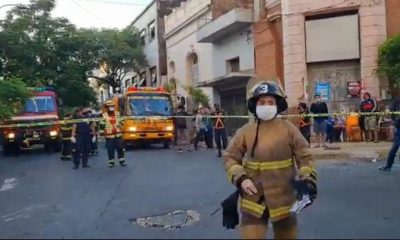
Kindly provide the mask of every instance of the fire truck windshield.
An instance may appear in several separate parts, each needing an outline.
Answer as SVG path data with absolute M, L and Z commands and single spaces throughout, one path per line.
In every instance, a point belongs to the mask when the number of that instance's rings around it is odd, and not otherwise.
M 128 97 L 129 106 L 131 111 L 132 115 L 137 116 L 171 116 L 172 104 L 171 100 L 168 95 L 152 94 L 136 94 Z
M 51 112 L 56 111 L 56 106 L 54 97 L 50 96 L 36 96 L 29 99 L 25 102 L 24 112 L 34 113 L 43 112 Z

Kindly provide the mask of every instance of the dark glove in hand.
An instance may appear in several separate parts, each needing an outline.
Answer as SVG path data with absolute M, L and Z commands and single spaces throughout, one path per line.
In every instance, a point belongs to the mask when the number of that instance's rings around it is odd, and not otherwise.
M 239 216 L 237 208 L 239 193 L 240 192 L 236 191 L 223 201 L 221 204 L 223 211 L 223 227 L 227 228 L 228 229 L 234 229 L 239 223 Z
M 294 184 L 296 190 L 300 196 L 307 195 L 309 195 L 311 201 L 312 199 L 312 201 L 316 198 L 317 194 L 317 187 L 314 181 L 308 180 L 307 179 L 303 180 L 295 181 Z

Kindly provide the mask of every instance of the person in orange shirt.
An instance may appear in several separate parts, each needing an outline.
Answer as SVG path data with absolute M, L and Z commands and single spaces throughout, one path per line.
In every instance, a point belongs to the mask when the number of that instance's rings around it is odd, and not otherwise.
M 351 105 L 350 108 L 350 112 L 348 116 L 346 118 L 346 129 L 347 141 L 361 141 L 361 130 L 359 126 L 360 115 L 357 113 L 356 108 L 354 105 Z

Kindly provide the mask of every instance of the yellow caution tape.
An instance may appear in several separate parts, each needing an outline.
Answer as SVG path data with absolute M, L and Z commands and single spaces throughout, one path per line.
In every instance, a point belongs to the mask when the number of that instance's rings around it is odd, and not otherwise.
M 71 119 L 65 120 L 57 120 L 40 122 L 28 123 L 16 123 L 4 124 L 0 125 L 0 128 L 8 128 L 31 127 L 61 125 L 72 124 L 84 122 L 99 122 L 104 121 L 102 117 L 98 118 Z M 311 118 L 320 117 L 335 117 L 346 116 L 355 114 L 359 116 L 381 116 L 400 115 L 400 111 L 393 112 L 364 112 L 360 113 L 348 112 L 341 112 L 322 114 L 292 114 L 278 115 L 279 118 L 289 119 L 302 117 L 303 118 L 307 117 Z M 128 116 L 124 116 L 118 117 L 118 120 L 134 120 L 134 123 L 143 123 L 151 121 L 153 123 L 166 123 L 170 122 L 173 118 L 196 118 L 195 114 L 190 116 Z M 203 117 L 210 118 L 218 118 L 229 119 L 233 118 L 246 119 L 255 118 L 251 115 L 231 115 L 217 116 L 212 115 Z

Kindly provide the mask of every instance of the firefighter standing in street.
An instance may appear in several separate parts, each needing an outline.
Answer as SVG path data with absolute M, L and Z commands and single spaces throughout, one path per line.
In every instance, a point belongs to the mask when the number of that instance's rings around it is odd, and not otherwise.
M 218 157 L 221 157 L 222 155 L 222 149 L 226 149 L 228 143 L 227 139 L 227 135 L 225 125 L 224 113 L 222 110 L 218 109 L 217 108 L 215 112 L 214 125 L 214 129 L 215 141 L 218 151 Z
M 312 201 L 317 196 L 316 173 L 311 153 L 308 148 L 308 143 L 297 128 L 287 120 L 277 118 L 278 114 L 286 110 L 288 106 L 282 88 L 276 83 L 272 81 L 263 81 L 252 88 L 248 102 L 248 110 L 255 115 L 255 121 L 251 120 L 247 124 L 240 128 L 231 141 L 224 155 L 225 166 L 228 173 L 228 178 L 238 189 L 236 197 L 231 197 L 223 202 L 223 225 L 228 228 L 234 228 L 238 223 L 236 205 L 239 201 L 241 216 L 241 234 L 244 239 L 261 239 L 266 237 L 268 221 L 272 222 L 275 239 L 293 239 L 297 237 L 297 225 L 296 216 L 290 211 L 296 199 L 296 195 L 308 195 Z
M 115 111 L 115 106 L 113 101 L 109 100 L 105 102 L 105 106 L 106 110 L 103 114 L 104 134 L 106 141 L 106 146 L 108 154 L 109 164 L 110 169 L 115 166 L 115 151 L 117 151 L 118 159 L 121 166 L 125 167 L 127 164 L 124 157 L 124 151 L 122 138 L 121 123 L 121 119 L 119 119 L 119 115 L 117 111 Z
M 88 161 L 89 155 L 91 148 L 91 144 L 97 140 L 93 137 L 95 134 L 95 130 L 93 124 L 90 123 L 89 119 L 89 115 L 90 109 L 86 108 L 81 108 L 77 115 L 77 119 L 81 119 L 82 121 L 74 124 L 72 130 L 71 142 L 75 144 L 73 157 L 74 165 L 73 169 L 78 169 L 80 164 L 80 158 L 82 158 L 82 168 L 89 168 Z
M 72 124 L 68 123 L 61 126 L 62 146 L 61 160 L 66 161 L 68 161 L 72 159 L 72 153 L 73 143 L 71 142 L 72 130 Z M 65 120 L 71 120 L 72 118 L 72 114 L 68 114 L 64 119 Z

